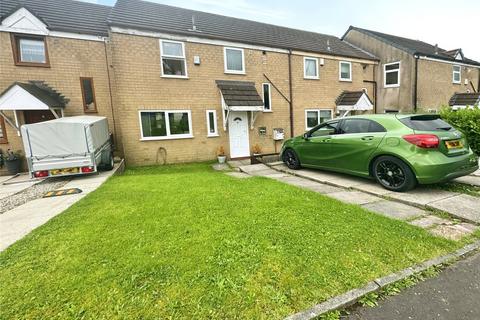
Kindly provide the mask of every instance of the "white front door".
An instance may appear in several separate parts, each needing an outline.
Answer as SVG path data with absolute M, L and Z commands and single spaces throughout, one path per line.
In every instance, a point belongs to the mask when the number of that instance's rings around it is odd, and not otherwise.
M 248 123 L 248 119 L 247 112 L 230 112 L 229 116 L 228 125 L 229 136 L 230 146 L 230 158 L 246 157 L 250 156 L 249 140 Z

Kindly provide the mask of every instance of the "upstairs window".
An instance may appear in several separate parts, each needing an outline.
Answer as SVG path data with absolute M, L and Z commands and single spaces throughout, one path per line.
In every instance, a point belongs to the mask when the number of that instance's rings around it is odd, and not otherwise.
M 263 92 L 264 110 L 265 111 L 271 111 L 271 87 L 270 83 L 263 83 L 262 86 Z
M 461 67 L 457 65 L 454 65 L 453 68 L 452 82 L 455 84 L 460 84 L 461 82 Z
M 385 64 L 384 67 L 384 86 L 385 88 L 392 87 L 396 87 L 400 86 L 400 62 L 396 62 L 394 63 Z
M 319 79 L 318 66 L 318 58 L 304 57 L 304 78 L 307 79 Z
M 352 75 L 351 64 L 350 62 L 346 62 L 342 61 L 340 62 L 339 63 L 339 80 L 342 81 L 352 81 Z
M 187 78 L 187 70 L 184 43 L 175 41 L 160 40 L 161 58 L 162 76 L 167 77 L 172 77 Z
M 45 37 L 41 36 L 21 35 L 12 35 L 12 46 L 16 65 L 33 66 L 39 66 L 48 67 L 49 65 L 47 48 L 46 44 Z
M 225 73 L 235 73 L 244 74 L 245 72 L 244 51 L 243 49 L 235 48 L 229 48 L 225 47 L 224 50 L 224 55 Z
M 97 108 L 94 89 L 93 78 L 83 77 L 81 77 L 80 80 L 83 100 L 84 112 L 88 113 L 97 112 Z

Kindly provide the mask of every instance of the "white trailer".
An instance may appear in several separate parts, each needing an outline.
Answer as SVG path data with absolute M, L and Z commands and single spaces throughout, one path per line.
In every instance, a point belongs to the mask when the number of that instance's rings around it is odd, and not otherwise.
M 29 124 L 21 126 L 22 137 L 28 165 L 31 176 L 35 178 L 43 178 L 57 176 L 79 175 L 95 173 L 100 167 L 109 170 L 113 169 L 113 148 L 108 127 L 107 118 L 95 116 L 73 116 L 33 124 Z

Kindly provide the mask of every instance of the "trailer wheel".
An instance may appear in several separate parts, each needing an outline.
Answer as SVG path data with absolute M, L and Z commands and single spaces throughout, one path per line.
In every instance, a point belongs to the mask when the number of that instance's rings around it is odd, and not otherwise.
M 114 159 L 113 152 L 110 152 L 107 158 L 107 160 L 105 164 L 104 165 L 104 169 L 108 171 L 112 170 L 114 167 Z

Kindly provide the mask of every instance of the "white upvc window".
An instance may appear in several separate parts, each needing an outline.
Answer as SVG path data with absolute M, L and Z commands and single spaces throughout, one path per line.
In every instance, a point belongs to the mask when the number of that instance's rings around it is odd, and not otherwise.
M 244 50 L 240 48 L 224 47 L 224 72 L 227 73 L 241 74 L 245 74 L 245 65 Z
M 219 136 L 218 131 L 217 121 L 216 110 L 206 110 L 207 136 L 210 137 L 214 137 Z
M 264 108 L 263 111 L 266 112 L 270 112 L 272 111 L 271 104 L 271 84 L 269 83 L 263 83 L 262 86 L 262 95 L 264 104 Z
M 400 85 L 400 68 L 401 64 L 399 60 L 398 62 L 388 63 L 389 64 L 384 64 L 384 87 L 386 88 L 395 87 L 399 87 Z
M 461 66 L 457 65 L 454 65 L 452 68 L 452 82 L 455 84 L 461 84 Z
M 161 64 L 162 77 L 181 78 L 188 78 L 187 67 L 185 51 L 185 46 L 183 42 L 168 40 L 160 40 L 160 44 Z
M 159 140 L 172 139 L 193 138 L 192 129 L 191 110 L 141 110 L 139 113 L 139 117 L 141 133 L 141 140 Z
M 318 64 L 318 58 L 310 57 L 304 57 L 304 78 L 307 79 L 319 79 Z
M 333 110 L 331 109 L 306 109 L 305 112 L 305 127 L 307 131 L 324 122 L 332 119 L 333 117 Z
M 342 81 L 352 81 L 352 66 L 351 62 L 341 61 L 339 63 L 339 80 Z

